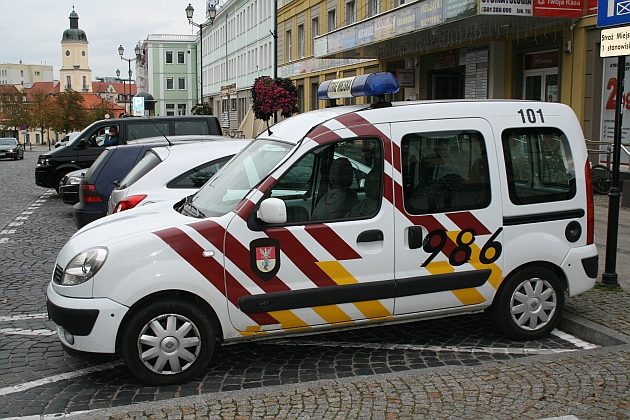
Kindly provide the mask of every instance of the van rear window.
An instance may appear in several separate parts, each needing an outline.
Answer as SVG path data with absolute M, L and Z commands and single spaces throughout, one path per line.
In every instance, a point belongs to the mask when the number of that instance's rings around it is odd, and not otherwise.
M 536 128 L 522 128 L 505 130 L 502 135 L 502 140 L 509 194 L 511 202 L 518 205 L 523 205 L 568 200 L 574 197 L 576 193 L 576 188 L 574 164 L 568 140 L 562 131 L 554 128 L 538 127 Z
M 200 120 L 192 121 L 175 121 L 174 126 L 174 135 L 207 135 L 211 134 L 206 120 Z

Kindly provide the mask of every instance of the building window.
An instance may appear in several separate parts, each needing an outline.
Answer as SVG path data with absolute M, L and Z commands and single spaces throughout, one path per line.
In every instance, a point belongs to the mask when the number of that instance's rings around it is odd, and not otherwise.
M 181 90 L 185 90 L 186 88 L 186 79 L 183 77 L 179 77 L 178 80 L 178 89 Z
M 72 89 L 71 78 L 71 76 L 66 76 L 66 89 L 68 90 Z
M 173 104 L 168 104 L 167 102 L 166 107 L 166 116 L 174 116 L 175 114 L 175 105 Z
M 237 101 L 237 99 L 235 98 L 231 98 L 230 102 L 230 107 L 231 111 L 236 111 Z
M 165 60 L 166 64 L 173 64 L 173 51 L 166 51 Z
M 177 107 L 177 115 L 186 115 L 186 104 L 178 104 Z
M 169 90 L 173 90 L 174 88 L 174 81 L 173 77 L 167 77 L 166 80 L 166 89 Z
M 21 77 L 24 77 L 24 71 L 22 70 L 20 71 Z
M 367 17 L 370 17 L 380 13 L 380 0 L 368 0 L 367 7 Z
M 177 56 L 177 63 L 180 64 L 185 64 L 185 52 L 183 51 L 178 51 Z
M 285 34 L 285 62 L 287 62 L 291 61 L 291 30 L 287 30 Z
M 38 76 L 40 75 L 40 72 L 39 71 L 35 71 L 35 75 Z
M 355 2 L 356 1 L 352 0 L 346 2 L 346 8 L 345 25 L 353 24 L 356 20 L 356 11 Z
M 327 15 L 328 19 L 328 32 L 332 31 L 337 28 L 336 27 L 336 10 L 334 9 L 329 11 Z
M 298 25 L 297 29 L 298 33 L 298 58 L 303 58 L 305 54 L 305 38 L 304 25 L 303 24 L 299 25 Z
M 82 77 L 82 81 L 83 85 L 82 88 L 84 91 L 88 91 L 89 89 L 88 85 L 87 84 L 87 77 L 85 76 Z
M 318 17 L 311 19 L 311 55 L 314 55 L 314 41 L 315 37 L 319 36 L 320 32 L 319 31 L 319 19 Z

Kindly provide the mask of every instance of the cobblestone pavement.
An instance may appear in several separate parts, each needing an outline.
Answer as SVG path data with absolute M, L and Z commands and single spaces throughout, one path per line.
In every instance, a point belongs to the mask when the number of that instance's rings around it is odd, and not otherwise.
M 83 361 L 65 354 L 53 332 L 54 325 L 45 319 L 45 291 L 57 252 L 74 231 L 70 206 L 64 205 L 54 192 L 33 186 L 34 165 L 38 152 L 24 159 L 31 163 L 10 173 L 0 170 L 0 177 L 29 180 L 8 191 L 6 225 L 19 221 L 14 233 L 3 236 L 9 239 L 0 246 L 0 417 L 85 412 L 88 418 L 117 418 L 185 418 L 219 416 L 317 418 L 373 417 L 378 418 L 415 417 L 538 417 L 573 414 L 587 418 L 609 416 L 630 419 L 628 407 L 617 402 L 628 401 L 628 346 L 597 350 L 582 350 L 588 343 L 568 339 L 560 333 L 534 342 L 512 342 L 497 334 L 484 315 L 468 316 L 277 341 L 235 345 L 219 349 L 211 367 L 192 382 L 181 386 L 147 387 L 135 380 L 118 361 Z M 570 300 L 568 310 L 624 332 L 628 326 L 628 292 L 598 289 Z M 90 411 L 109 407 L 119 407 L 105 412 Z M 149 405 L 128 405 L 151 401 Z

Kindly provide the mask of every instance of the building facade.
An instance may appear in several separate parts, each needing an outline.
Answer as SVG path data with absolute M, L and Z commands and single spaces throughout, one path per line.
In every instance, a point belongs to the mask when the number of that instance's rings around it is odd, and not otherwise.
M 78 24 L 79 17 L 73 8 L 69 17 L 70 23 L 70 27 L 63 32 L 61 43 L 61 47 L 62 67 L 60 71 L 60 81 L 62 85 L 62 90 L 70 90 L 80 92 L 92 92 L 92 73 L 89 67 L 89 45 L 85 31 L 79 29 Z
M 28 86 L 34 83 L 41 82 L 49 82 L 53 81 L 53 66 L 41 65 L 23 64 L 20 60 L 19 64 L 5 63 L 0 64 L 0 85 L 4 85 L 9 84 L 13 85 Z
M 274 18 L 274 0 L 229 0 L 222 3 L 211 25 L 208 20 L 204 27 L 202 44 L 203 63 L 204 101 L 211 103 L 214 109 L 214 114 L 220 118 L 222 126 L 231 129 L 237 130 L 251 106 L 251 89 L 256 78 L 262 76 L 273 76 L 274 56 L 273 22 Z
M 138 92 L 146 92 L 151 94 L 155 100 L 155 115 L 189 115 L 193 106 L 199 102 L 199 83 L 197 61 L 196 35 L 189 35 L 151 34 L 141 43 L 141 52 L 136 61 L 136 82 Z

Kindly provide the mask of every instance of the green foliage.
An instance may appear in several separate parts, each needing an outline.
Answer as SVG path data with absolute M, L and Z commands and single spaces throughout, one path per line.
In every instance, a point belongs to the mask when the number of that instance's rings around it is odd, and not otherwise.
M 21 93 L 16 94 L 10 93 L 4 93 L 0 95 L 0 114 L 2 114 L 2 125 L 6 128 L 11 128 L 18 130 L 29 126 L 31 121 L 27 105 L 25 104 Z
M 196 105 L 191 108 L 192 115 L 213 115 L 213 108 L 207 103 L 197 103 Z
M 84 100 L 82 95 L 77 92 L 68 91 L 59 93 L 55 98 L 60 111 L 57 119 L 56 118 L 52 127 L 56 132 L 65 132 L 78 131 L 82 129 L 90 122 L 89 119 L 88 112 L 84 109 L 83 104 Z

